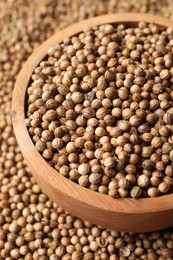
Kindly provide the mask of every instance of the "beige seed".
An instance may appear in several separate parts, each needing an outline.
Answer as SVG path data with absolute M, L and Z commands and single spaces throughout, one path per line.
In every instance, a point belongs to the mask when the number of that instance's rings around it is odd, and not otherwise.
M 89 181 L 90 183 L 95 185 L 99 185 L 101 181 L 101 174 L 95 173 L 91 173 L 89 177 Z
M 121 247 L 120 250 L 120 255 L 124 257 L 126 257 L 130 256 L 131 253 L 128 247 Z
M 84 117 L 88 119 L 91 118 L 93 118 L 95 115 L 95 110 L 91 107 L 86 107 L 88 108 L 84 108 L 82 112 Z
M 137 180 L 137 183 L 139 187 L 144 188 L 148 187 L 149 184 L 149 180 L 148 176 L 144 175 L 140 175 Z
M 110 168 L 112 168 L 115 164 L 116 162 L 114 158 L 112 157 L 109 157 L 105 158 L 104 162 L 104 166 Z
M 133 115 L 134 116 L 130 117 L 129 122 L 131 125 L 136 127 L 140 125 L 142 121 L 142 120 L 139 116 Z
M 152 187 L 148 189 L 148 196 L 151 197 L 155 197 L 159 196 L 160 193 L 158 189 L 154 187 Z
M 151 144 L 152 147 L 157 149 L 160 148 L 163 143 L 162 139 L 156 136 L 152 139 Z
M 87 175 L 83 175 L 79 177 L 78 181 L 79 185 L 84 186 L 82 187 L 87 187 L 89 184 L 89 177 Z
M 169 70 L 165 69 L 161 71 L 160 73 L 160 77 L 163 81 L 163 79 L 168 79 L 170 75 L 170 74 Z
M 39 139 L 35 144 L 36 147 L 39 152 L 43 152 L 46 148 L 46 144 L 43 140 Z
M 169 125 L 173 123 L 173 114 L 168 112 L 166 113 L 165 113 L 163 117 L 163 121 L 167 124 L 169 124 Z
M 161 193 L 167 193 L 169 191 L 170 187 L 170 186 L 167 182 L 163 182 L 159 184 L 158 189 Z
M 128 142 L 128 138 L 124 136 L 119 136 L 117 139 L 117 143 L 119 146 L 123 146 Z
M 77 104 L 81 103 L 83 100 L 83 94 L 79 92 L 73 92 L 71 97 L 74 103 Z
M 61 149 L 63 147 L 63 143 L 62 139 L 58 138 L 55 138 L 52 142 L 52 146 L 56 149 Z
M 152 152 L 152 148 L 150 147 L 142 147 L 142 155 L 141 153 L 142 157 L 147 158 L 149 158 L 151 156 Z
M 142 195 L 142 189 L 141 191 L 140 187 L 136 186 L 134 186 L 130 192 L 131 197 L 134 198 L 140 198 Z
M 89 164 L 86 163 L 82 163 L 84 164 L 79 165 L 78 170 L 79 174 L 84 175 L 88 174 L 90 172 L 90 168 Z

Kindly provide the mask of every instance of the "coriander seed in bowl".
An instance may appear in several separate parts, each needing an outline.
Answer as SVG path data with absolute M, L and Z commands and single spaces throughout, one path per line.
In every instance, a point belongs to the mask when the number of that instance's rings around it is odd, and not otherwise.
M 173 192 L 173 158 L 172 154 L 173 150 L 172 136 L 173 132 L 173 56 L 172 52 L 173 44 L 173 28 L 164 28 L 156 24 L 141 21 L 135 26 L 121 24 L 117 25 L 111 24 L 105 24 L 85 29 L 77 35 L 65 38 L 62 42 L 48 49 L 47 55 L 34 70 L 31 77 L 31 82 L 27 90 L 27 97 L 26 124 L 31 137 L 37 149 L 50 165 L 56 169 L 59 173 L 82 186 L 114 197 L 155 197 Z M 163 145 L 167 145 L 168 149 L 163 151 Z M 144 136 L 150 136 L 147 140 Z
M 37 49 L 26 63 L 17 81 L 13 99 L 13 119 L 16 135 L 24 155 L 38 182 L 49 196 L 73 214 L 101 225 L 121 230 L 136 231 L 146 231 L 168 226 L 172 224 L 171 217 L 173 210 L 172 194 L 173 190 L 173 97 L 173 40 L 173 23 L 166 19 L 150 15 L 130 14 L 119 14 L 93 18 L 79 23 L 63 30 L 50 38 Z M 145 225 L 141 226 L 142 221 L 150 220 Z M 23 82 L 24 89 L 20 89 Z M 21 101 L 17 100 L 17 95 Z

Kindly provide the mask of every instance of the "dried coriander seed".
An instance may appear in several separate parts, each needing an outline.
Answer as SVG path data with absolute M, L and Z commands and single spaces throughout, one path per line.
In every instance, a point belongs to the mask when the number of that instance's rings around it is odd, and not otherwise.
M 78 12 L 76 17 L 76 4 L 62 5 L 61 2 L 55 3 L 49 3 L 49 9 L 46 2 L 41 2 L 38 9 L 37 2 L 31 2 L 28 6 L 22 5 L 20 1 L 16 1 L 12 4 L 5 2 L 1 3 L 2 28 L 1 33 L 1 43 L 3 47 L 0 59 L 2 66 L 2 76 L 1 81 L 2 85 L 0 102 L 1 114 L 0 126 L 2 130 L 1 137 L 1 149 L 2 153 L 1 158 L 2 167 L 0 173 L 1 190 L 0 195 L 2 204 L 0 218 L 0 258 L 9 260 L 13 258 L 20 259 L 25 258 L 26 260 L 37 259 L 43 259 L 58 260 L 59 258 L 66 259 L 71 259 L 69 248 L 57 243 L 57 240 L 61 241 L 62 236 L 68 233 L 70 237 L 75 234 L 80 237 L 83 234 L 90 241 L 95 240 L 92 231 L 93 226 L 89 223 L 77 219 L 63 211 L 62 208 L 56 206 L 44 195 L 31 177 L 15 140 L 11 124 L 10 112 L 11 102 L 11 94 L 18 72 L 24 61 L 31 53 L 34 48 L 54 33 L 55 29 L 77 20 L 102 13 L 102 6 L 104 6 L 104 12 L 111 10 L 116 12 L 123 8 L 132 11 L 135 7 L 135 11 L 145 11 L 146 7 L 149 12 L 156 12 L 162 15 L 171 17 L 172 3 L 165 3 L 165 7 L 160 1 L 155 1 L 147 6 L 143 3 L 130 0 L 126 6 L 122 0 L 115 6 L 111 1 L 105 5 L 100 4 L 98 9 L 96 4 L 89 4 L 86 8 L 86 12 Z M 163 258 L 168 259 L 172 257 L 172 230 L 171 228 L 156 232 L 150 232 L 147 234 L 131 234 L 104 229 L 100 228 L 100 234 L 96 232 L 102 242 L 99 243 L 96 236 L 98 247 L 97 252 L 91 251 L 89 245 L 77 245 L 78 251 L 83 253 L 83 259 L 91 260 L 96 259 L 104 259 L 117 260 L 124 256 L 120 256 L 120 250 L 126 254 L 126 249 L 130 250 L 130 258 L 158 259 Z M 9 240 L 14 239 L 14 233 L 9 233 L 8 226 L 8 222 L 22 215 L 30 221 L 37 221 L 33 218 L 33 214 L 40 214 L 40 211 L 43 216 L 42 223 L 44 223 L 42 232 L 29 232 L 25 230 L 26 225 L 21 229 L 15 244 Z M 50 64 L 56 64 L 55 70 L 57 74 L 61 73 L 56 63 L 63 51 L 62 46 L 58 45 L 51 48 L 48 54 L 54 56 L 49 59 Z M 65 44 L 73 44 L 75 48 L 68 48 L 68 55 L 74 54 L 74 50 L 80 50 L 84 45 L 74 37 L 73 41 L 65 40 Z M 149 31 L 145 22 L 140 22 L 138 27 L 148 34 L 149 32 L 159 34 L 159 27 L 153 23 Z M 42 245 L 46 250 L 39 250 L 34 246 L 34 242 L 38 237 L 42 237 Z M 85 56 L 78 59 L 83 62 L 87 60 L 91 62 L 96 62 L 96 57 L 90 54 L 87 58 Z M 113 66 L 117 66 L 118 61 L 113 57 L 107 63 L 109 68 Z M 112 26 L 98 34 L 99 38 L 103 38 L 104 33 L 112 33 Z M 104 54 L 111 55 L 116 53 L 113 49 L 107 54 L 106 47 L 102 46 L 100 51 Z M 7 196 L 8 190 L 15 186 L 18 193 L 16 198 L 10 190 L 9 197 Z M 54 18 L 55 9 L 64 14 L 61 18 Z M 34 74 L 35 79 L 40 77 L 41 68 L 34 70 Z M 165 173 L 171 174 L 171 164 L 166 166 Z M 26 242 L 23 249 L 18 240 L 19 237 Z M 165 55 L 164 62 L 165 69 L 169 69 L 165 63 L 171 58 Z M 166 51 L 165 45 L 158 50 L 160 55 Z M 115 38 L 117 42 L 121 41 L 122 36 L 120 32 Z M 136 38 L 131 35 L 130 40 L 136 47 Z M 36 84 L 42 87 L 45 81 L 39 79 Z M 171 27 L 165 31 L 171 36 L 172 31 Z M 148 43 L 144 43 L 143 47 L 147 50 L 149 49 Z M 52 70 L 46 68 L 44 72 L 52 74 Z M 73 78 L 73 74 L 70 80 L 79 83 L 78 79 Z M 78 0 L 79 9 L 83 7 Z M 46 102 L 39 103 L 40 106 L 44 106 Z M 49 30 L 47 30 L 47 21 L 49 21 Z M 165 41 L 165 36 L 163 35 L 161 40 Z M 38 93 L 34 92 L 34 100 Z M 21 210 L 21 202 L 25 208 Z M 80 90 L 78 85 L 75 91 Z M 161 88 L 156 88 L 159 93 Z M 62 97 L 58 98 L 62 103 Z M 41 75 L 46 78 L 47 74 Z M 46 130 L 48 125 L 45 121 Z M 119 47 L 117 43 L 116 52 Z M 127 71 L 130 71 L 128 64 Z M 32 190 L 33 185 L 37 186 Z M 37 35 L 37 31 L 42 32 Z M 126 50 L 127 55 L 130 50 Z M 163 113 L 158 114 L 163 117 Z M 48 107 L 50 110 L 55 108 Z M 148 60 L 141 58 L 146 62 Z M 117 77 L 121 78 L 123 74 Z M 156 81 L 160 80 L 158 76 Z M 141 255 L 143 250 L 146 251 Z M 47 66 L 45 62 L 43 66 Z M 143 249 L 141 250 L 141 242 Z
M 164 178 L 169 176 L 169 166 L 172 166 L 172 126 L 173 119 L 171 86 L 169 82 L 172 74 L 171 65 L 171 40 L 168 31 L 159 27 L 141 22 L 135 27 L 108 25 L 103 25 L 84 30 L 74 37 L 72 36 L 48 50 L 48 55 L 34 70 L 31 82 L 28 88 L 28 103 L 26 123 L 30 134 L 37 149 L 48 162 L 64 176 L 90 189 L 109 194 L 113 197 L 127 197 L 158 196 L 164 193 L 159 190 L 160 184 L 165 182 Z M 116 183 L 116 188 L 111 189 L 112 178 L 116 178 L 120 186 Z M 155 171 L 161 171 L 161 177 L 151 175 Z M 138 40 L 138 34 L 142 36 L 139 44 Z M 168 192 L 172 191 L 171 187 Z

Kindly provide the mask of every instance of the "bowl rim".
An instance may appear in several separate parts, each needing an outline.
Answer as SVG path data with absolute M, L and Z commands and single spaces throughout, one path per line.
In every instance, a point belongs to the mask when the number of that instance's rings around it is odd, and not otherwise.
M 167 216 L 167 222 L 162 225 L 161 222 L 157 223 L 157 218 L 163 217 L 167 215 L 173 214 L 173 194 L 165 195 L 154 198 L 142 198 L 138 199 L 130 198 L 112 198 L 108 195 L 102 194 L 83 187 L 64 177 L 48 164 L 36 149 L 29 135 L 25 122 L 25 104 L 26 92 L 33 70 L 46 55 L 46 51 L 57 43 L 61 43 L 64 38 L 77 34 L 87 27 L 91 27 L 107 23 L 111 23 L 118 24 L 122 23 L 127 24 L 136 24 L 140 21 L 144 21 L 148 23 L 153 23 L 167 27 L 173 26 L 173 21 L 158 16 L 138 13 L 121 13 L 117 14 L 112 14 L 95 17 L 76 23 L 56 33 L 37 48 L 34 51 L 25 63 L 18 76 L 13 93 L 12 104 L 12 119 L 15 135 L 23 155 L 32 173 L 46 194 L 54 201 L 74 215 L 106 227 L 115 228 L 118 230 L 130 231 L 134 231 L 138 232 L 142 230 L 147 231 L 168 227 L 172 223 Z M 152 226 L 148 224 L 142 227 L 142 222 L 150 219 Z M 135 228 L 134 220 L 138 223 L 139 228 Z M 94 219 L 92 218 L 91 214 L 94 214 Z M 113 220 L 113 224 L 109 223 Z

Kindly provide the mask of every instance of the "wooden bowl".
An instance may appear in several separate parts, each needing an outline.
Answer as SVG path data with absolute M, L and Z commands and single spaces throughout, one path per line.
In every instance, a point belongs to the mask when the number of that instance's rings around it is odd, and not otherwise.
M 101 16 L 83 21 L 68 27 L 52 36 L 34 51 L 23 67 L 19 75 L 14 89 L 12 105 L 12 117 L 15 134 L 23 155 L 34 177 L 45 193 L 55 202 L 61 207 L 72 214 L 90 222 L 108 228 L 120 231 L 135 232 L 143 232 L 156 230 L 168 227 L 173 225 L 173 194 L 162 196 L 155 198 L 143 198 L 139 199 L 127 198 L 122 198 L 114 199 L 107 195 L 92 191 L 77 184 L 62 176 L 46 162 L 36 149 L 30 137 L 24 121 L 25 117 L 26 99 L 26 92 L 33 70 L 46 55 L 48 48 L 58 43 L 62 42 L 64 38 L 80 33 L 84 28 L 109 23 L 117 24 L 122 23 L 133 26 L 138 24 L 139 21 L 145 21 L 149 23 L 153 23 L 167 27 L 173 25 L 173 21 L 163 18 L 151 15 L 143 14 L 133 14 L 126 13 L 122 14 L 114 14 Z

